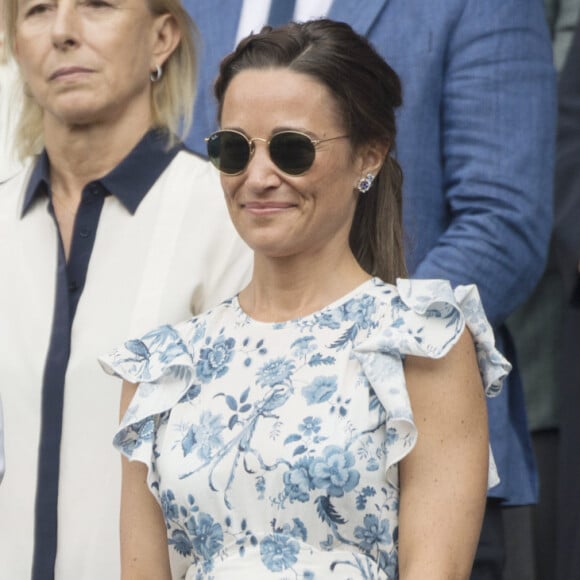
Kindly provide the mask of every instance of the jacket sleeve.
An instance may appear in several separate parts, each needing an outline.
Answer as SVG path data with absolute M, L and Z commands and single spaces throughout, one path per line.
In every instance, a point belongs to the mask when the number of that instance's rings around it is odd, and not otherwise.
M 444 168 L 444 192 L 449 214 L 448 227 L 414 273 L 419 278 L 448 278 L 455 285 L 475 282 L 478 286 L 487 315 L 494 326 L 500 324 L 531 292 L 544 268 L 552 224 L 552 186 L 554 159 L 556 104 L 555 77 L 549 36 L 542 4 L 536 0 L 466 0 L 463 12 L 449 38 L 441 111 L 442 118 L 441 157 Z

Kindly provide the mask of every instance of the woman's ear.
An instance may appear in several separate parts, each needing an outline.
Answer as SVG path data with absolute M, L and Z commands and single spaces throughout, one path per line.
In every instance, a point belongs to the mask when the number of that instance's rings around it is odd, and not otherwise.
M 363 176 L 369 174 L 376 176 L 382 167 L 389 152 L 390 146 L 388 143 L 376 141 L 366 145 L 361 148 L 360 161 L 360 175 Z
M 181 39 L 181 33 L 177 22 L 171 14 L 166 13 L 155 17 L 153 29 L 153 37 L 152 52 L 153 62 L 150 64 L 153 71 L 158 65 L 162 66 L 175 50 Z

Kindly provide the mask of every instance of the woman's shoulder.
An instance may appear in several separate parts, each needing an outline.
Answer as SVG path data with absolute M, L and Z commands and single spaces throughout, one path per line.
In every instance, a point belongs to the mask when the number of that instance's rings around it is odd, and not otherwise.
M 219 182 L 219 174 L 210 162 L 187 148 L 183 147 L 175 156 L 168 169 L 178 178 L 182 176 L 186 179 L 182 182 L 182 186 L 193 181 L 201 179 L 206 179 L 212 182 Z
M 449 281 L 441 279 L 427 279 L 397 278 L 394 284 L 388 283 L 378 278 L 373 278 L 368 289 L 369 293 L 386 303 L 401 301 L 411 309 L 418 312 L 422 312 L 426 310 L 426 305 L 440 303 L 452 303 L 456 302 L 455 293 Z
M 511 366 L 496 349 L 493 330 L 488 321 L 476 285 L 466 285 L 453 288 L 448 280 L 398 279 L 394 285 L 375 281 L 373 293 L 377 302 L 377 324 L 356 347 L 356 353 L 392 354 L 397 358 L 409 355 L 432 358 L 440 358 L 446 355 L 457 343 L 467 326 L 474 341 L 482 373 L 488 373 L 486 382 L 488 395 L 498 394 L 502 381 Z
M 20 164 L 0 169 L 0 193 L 1 191 L 0 201 L 4 201 L 8 203 L 14 203 L 14 201 L 21 203 L 23 194 L 29 181 L 37 157 L 29 157 Z
M 223 194 L 219 174 L 210 162 L 186 149 L 182 149 L 177 153 L 156 184 L 157 194 L 163 199 L 176 199 L 192 212 L 200 224 L 210 224 L 217 219 L 222 225 L 223 230 L 228 232 L 228 237 L 235 231 L 227 215 L 227 209 L 223 199 Z
M 232 324 L 236 310 L 233 299 L 229 299 L 214 308 L 192 318 L 175 324 L 164 324 L 153 329 L 140 336 L 128 339 L 108 353 L 98 358 L 104 371 L 133 383 L 150 382 L 162 380 L 164 376 L 181 375 L 190 377 L 195 365 L 195 352 L 199 350 L 207 336 L 222 332 Z
M 410 331 L 409 324 L 414 327 L 418 324 L 423 328 L 440 325 L 441 321 L 445 321 L 445 326 L 451 326 L 450 322 L 461 320 L 462 307 L 461 303 L 462 289 L 454 289 L 447 280 L 436 280 L 408 279 L 398 278 L 394 284 L 384 282 L 375 277 L 367 288 L 367 294 L 374 303 L 373 311 L 378 323 L 379 332 L 386 328 L 404 328 L 406 333 Z M 479 302 L 479 296 L 475 286 L 460 287 L 473 293 L 473 297 Z

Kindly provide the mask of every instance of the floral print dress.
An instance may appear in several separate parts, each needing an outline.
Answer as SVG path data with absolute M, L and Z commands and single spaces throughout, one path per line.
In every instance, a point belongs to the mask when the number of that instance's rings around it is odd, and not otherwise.
M 165 519 L 173 579 L 222 578 L 397 578 L 398 510 L 398 462 L 413 449 L 417 434 L 404 377 L 403 363 L 406 355 L 443 357 L 458 340 L 466 324 L 474 337 L 484 387 L 489 397 L 498 393 L 510 366 L 494 347 L 494 339 L 474 285 L 452 289 L 448 282 L 398 280 L 396 287 L 373 278 L 325 309 L 299 319 L 280 323 L 257 322 L 245 314 L 235 297 L 203 315 L 174 326 L 163 326 L 138 339 L 130 340 L 100 361 L 106 371 L 140 384 L 113 442 L 128 458 L 148 464 L 148 484 L 161 506 Z M 498 482 L 491 460 L 490 485 Z

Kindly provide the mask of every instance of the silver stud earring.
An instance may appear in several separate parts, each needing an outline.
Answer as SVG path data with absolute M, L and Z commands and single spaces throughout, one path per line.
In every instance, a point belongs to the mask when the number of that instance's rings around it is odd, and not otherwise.
M 368 173 L 366 176 L 361 178 L 358 183 L 357 186 L 358 191 L 362 194 L 367 193 L 370 189 L 374 181 L 375 177 L 372 173 Z
M 150 75 L 150 81 L 154 83 L 159 81 L 163 75 L 163 70 L 160 65 L 156 65 L 156 67 L 155 71 L 151 72 Z

